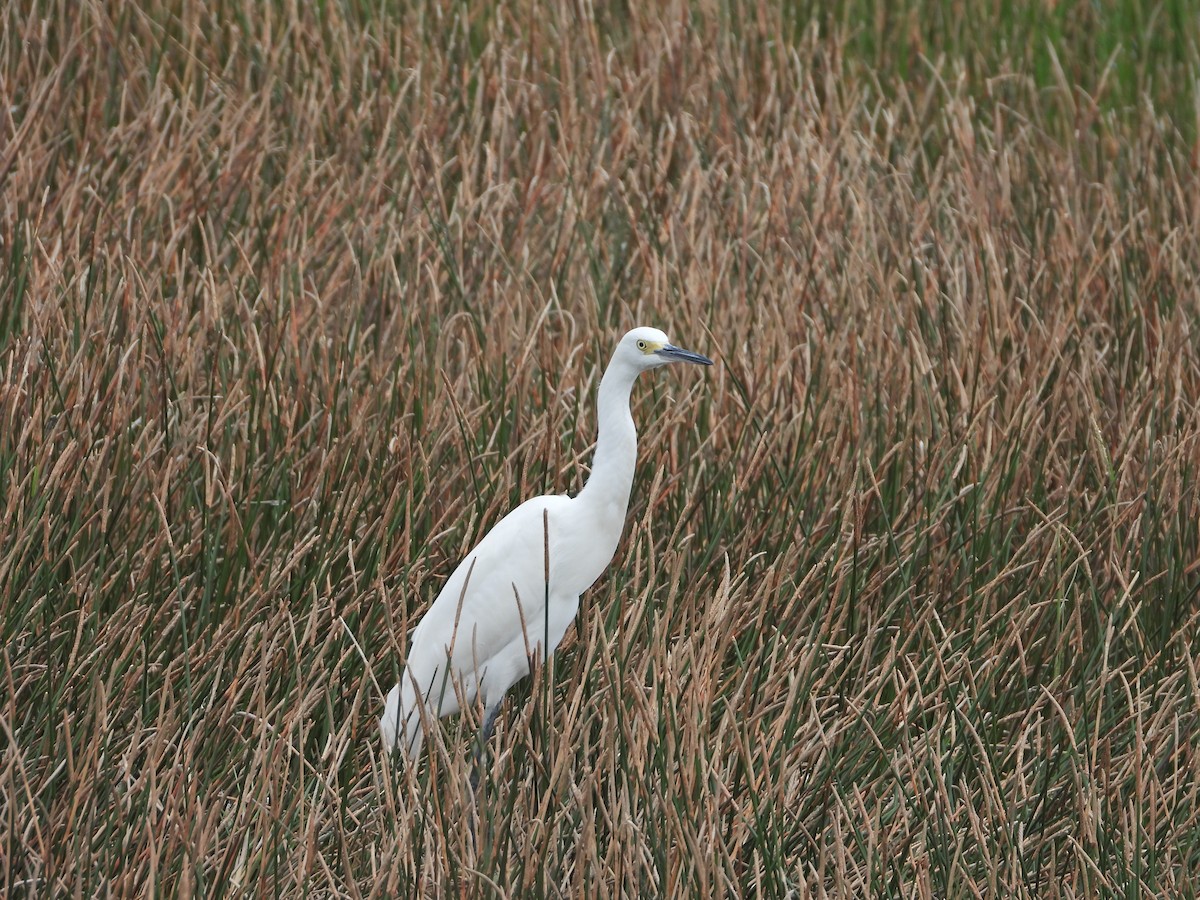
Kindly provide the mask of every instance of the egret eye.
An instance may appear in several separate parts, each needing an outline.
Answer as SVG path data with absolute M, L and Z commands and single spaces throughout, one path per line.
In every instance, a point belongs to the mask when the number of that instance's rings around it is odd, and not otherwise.
M 637 340 L 637 348 L 640 350 L 645 351 L 647 346 L 645 340 Z

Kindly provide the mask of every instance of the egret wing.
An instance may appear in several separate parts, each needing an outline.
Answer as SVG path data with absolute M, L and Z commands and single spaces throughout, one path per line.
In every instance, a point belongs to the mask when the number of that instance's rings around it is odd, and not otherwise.
M 549 528 L 552 558 L 555 548 L 555 520 L 561 502 L 570 502 L 565 496 L 547 496 L 530 499 L 503 518 L 460 563 L 413 634 L 410 643 L 409 665 L 415 669 L 414 663 L 424 663 L 430 674 L 445 658 L 449 648 L 454 669 L 461 675 L 484 670 L 488 662 L 521 635 L 523 625 L 530 651 L 543 640 L 547 608 L 546 556 L 547 524 Z

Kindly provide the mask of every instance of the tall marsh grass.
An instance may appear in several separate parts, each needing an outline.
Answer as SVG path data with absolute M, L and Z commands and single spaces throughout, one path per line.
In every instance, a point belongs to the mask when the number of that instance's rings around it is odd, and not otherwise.
M 895 6 L 856 3 L 810 22 L 802 6 L 586 4 L 146 3 L 10 3 L 0 15 L 0 878 L 9 896 L 1193 896 L 1199 889 L 1200 291 L 1196 44 L 1187 5 L 1126 3 L 1129 29 L 1061 16 L 993 21 L 985 3 Z M 467 829 L 471 715 L 449 723 L 416 770 L 380 757 L 375 720 L 403 661 L 406 635 L 456 561 L 507 509 L 536 492 L 577 490 L 586 476 L 598 376 L 620 332 L 652 323 L 719 362 L 703 374 L 673 371 L 636 388 L 641 452 L 628 529 L 611 571 L 587 596 L 562 652 L 509 700 L 490 748 L 476 841 Z M 1113 34 L 1119 51 L 1106 68 L 1094 56 Z

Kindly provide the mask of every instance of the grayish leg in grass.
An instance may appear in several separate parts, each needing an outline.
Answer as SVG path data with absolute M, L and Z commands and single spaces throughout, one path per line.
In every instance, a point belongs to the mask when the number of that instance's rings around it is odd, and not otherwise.
M 502 702 L 502 698 L 486 710 L 474 755 L 472 773 L 470 779 L 471 790 L 473 795 L 477 793 L 480 767 L 485 750 L 492 733 Z
M 478 800 L 479 773 L 488 742 L 494 729 L 495 722 L 499 712 L 503 697 L 497 702 L 486 710 L 474 753 L 472 770 L 469 782 L 472 798 L 472 809 L 468 817 L 471 840 L 475 842 L 477 834 L 475 819 L 479 815 Z

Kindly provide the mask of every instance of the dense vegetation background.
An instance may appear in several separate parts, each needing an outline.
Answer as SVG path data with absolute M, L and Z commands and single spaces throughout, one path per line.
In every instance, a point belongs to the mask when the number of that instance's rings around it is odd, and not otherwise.
M 446 3 L 61 2 L 9 3 L 0 17 L 0 885 L 8 895 L 571 896 L 1194 896 L 1200 888 L 1197 635 L 1200 630 L 1200 357 L 1199 16 L 1192 2 L 735 4 Z M 426 765 L 400 768 L 380 755 L 375 718 L 403 660 L 407 633 L 456 561 L 509 508 L 534 492 L 576 490 L 587 475 L 597 378 L 618 335 L 633 324 L 656 324 L 718 365 L 646 378 L 634 394 L 643 443 L 627 533 L 611 572 L 588 595 L 562 653 L 507 703 L 488 759 L 478 840 L 467 829 L 470 721 L 449 722 Z

